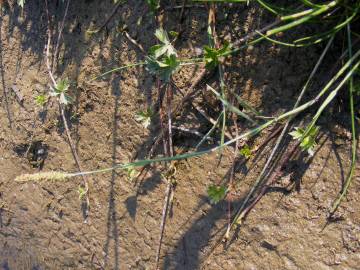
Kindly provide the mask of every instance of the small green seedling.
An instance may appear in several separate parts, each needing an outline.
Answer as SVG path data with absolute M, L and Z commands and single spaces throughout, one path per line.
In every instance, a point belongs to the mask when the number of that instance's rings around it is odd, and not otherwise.
M 171 43 L 168 36 L 166 32 L 163 28 L 160 28 L 155 31 L 155 35 L 160 42 L 162 44 L 158 44 L 151 47 L 148 54 L 158 60 L 161 56 L 165 55 L 169 57 L 172 55 L 178 56 L 175 49 Z
M 164 56 L 161 61 L 158 60 L 152 57 L 147 57 L 146 62 L 146 68 L 151 74 L 159 76 L 160 79 L 165 82 L 169 82 L 172 75 L 178 70 L 180 66 L 180 62 L 177 59 L 175 55 L 170 55 L 172 56 Z
M 65 105 L 65 106 L 71 103 L 72 101 L 71 97 L 67 93 L 70 86 L 70 84 L 68 80 L 66 79 L 61 79 L 57 84 L 55 88 L 51 88 L 51 90 L 50 95 L 53 96 L 58 97 L 61 104 Z
M 127 168 L 125 169 L 127 178 L 129 182 L 130 181 L 131 182 L 138 177 L 139 173 L 139 172 L 132 167 Z
M 141 111 L 137 112 L 136 117 L 135 115 L 135 120 L 140 123 L 145 127 L 143 128 L 148 128 L 150 126 L 152 118 L 154 115 L 154 113 L 151 108 L 149 108 L 144 111 Z
M 295 127 L 295 130 L 289 133 L 293 138 L 295 140 L 301 141 L 300 146 L 303 151 L 307 151 L 310 156 L 314 156 L 314 149 L 317 144 L 316 143 L 316 137 L 319 131 L 319 127 L 315 126 L 313 126 L 305 135 L 305 130 L 299 127 Z
M 177 53 L 174 47 L 173 47 L 165 30 L 161 28 L 156 30 L 155 35 L 161 44 L 158 44 L 151 47 L 149 51 L 149 55 L 146 59 L 146 67 L 148 71 L 152 74 L 159 76 L 160 79 L 166 82 L 169 82 L 172 75 L 178 70 L 180 66 L 180 62 L 177 58 Z
M 179 36 L 179 32 L 173 31 L 169 31 L 170 36 L 174 37 L 175 38 Z
M 247 159 L 248 159 L 252 156 L 252 152 L 249 146 L 246 143 L 242 149 L 241 147 L 240 153 L 241 155 Z
M 78 189 L 79 196 L 79 200 L 83 200 L 87 192 L 83 187 L 79 186 Z
M 155 13 L 158 8 L 159 10 L 160 6 L 160 0 L 146 0 L 147 3 L 150 8 L 150 11 L 153 13 Z
M 213 48 L 209 46 L 204 45 L 204 59 L 206 66 L 207 69 L 212 69 L 218 66 L 218 65 L 221 61 L 221 55 L 230 51 L 230 43 L 226 42 L 225 42 L 222 48 L 218 49 Z
M 47 101 L 47 96 L 43 94 L 39 94 L 41 95 L 37 95 L 35 99 L 36 104 L 41 107 L 44 107 Z
M 210 187 L 209 185 L 207 192 L 210 199 L 211 204 L 216 204 L 220 201 L 225 198 L 227 191 L 226 187 L 225 186 L 221 186 L 211 185 Z

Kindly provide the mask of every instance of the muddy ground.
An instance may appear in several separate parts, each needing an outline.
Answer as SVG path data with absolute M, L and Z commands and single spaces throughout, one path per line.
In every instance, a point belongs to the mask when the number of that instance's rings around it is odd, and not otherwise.
M 155 166 L 146 175 L 144 181 L 132 182 L 120 171 L 89 177 L 90 194 L 90 209 L 88 217 L 84 218 L 77 190 L 82 178 L 75 178 L 68 182 L 20 183 L 14 182 L 14 178 L 22 173 L 53 170 L 76 171 L 75 162 L 69 146 L 56 102 L 52 98 L 44 110 L 33 101 L 37 95 L 49 91 L 49 80 L 44 59 L 44 48 L 46 43 L 47 19 L 43 1 L 27 0 L 23 11 L 13 3 L 2 0 L 0 24 L 0 74 L 1 78 L 0 145 L 0 269 L 154 269 L 166 183 L 162 180 L 159 168 Z M 225 149 L 222 154 L 216 153 L 179 162 L 176 175 L 177 184 L 170 215 L 166 227 L 160 262 L 160 269 L 360 269 L 360 222 L 359 173 L 357 172 L 349 193 L 333 221 L 327 223 L 327 214 L 348 172 L 350 160 L 349 116 L 347 111 L 338 112 L 343 104 L 338 100 L 321 120 L 322 129 L 315 155 L 312 159 L 306 158 L 292 164 L 293 176 L 285 175 L 279 182 L 294 180 L 298 188 L 286 193 L 281 187 L 271 189 L 252 211 L 228 244 L 215 245 L 228 222 L 227 201 L 211 206 L 205 189 L 212 183 L 220 183 L 229 170 L 232 160 L 232 148 Z M 135 120 L 136 112 L 156 104 L 157 97 L 155 79 L 139 66 L 92 82 L 90 78 L 114 67 L 143 60 L 143 55 L 120 31 L 125 25 L 130 36 L 146 49 L 157 43 L 153 34 L 157 26 L 143 1 L 129 1 L 121 6 L 114 17 L 99 34 L 89 35 L 86 31 L 99 28 L 114 9 L 113 1 L 80 0 L 71 2 L 62 40 L 57 75 L 71 79 L 74 102 L 66 114 L 71 121 L 70 128 L 84 169 L 91 170 L 146 157 L 147 150 L 159 130 L 155 119 L 148 130 Z M 232 57 L 226 71 L 226 84 L 266 115 L 273 115 L 291 108 L 301 88 L 322 50 L 322 46 L 295 50 L 264 43 Z M 254 7 L 239 4 L 219 8 L 217 19 L 218 36 L 234 42 L 238 38 L 269 23 L 273 18 Z M 208 10 L 203 6 L 185 10 L 182 26 L 184 31 L 176 46 L 182 56 L 196 55 L 191 48 L 201 48 L 207 41 L 206 33 Z M 233 211 L 238 208 L 253 182 L 272 146 L 271 142 L 256 160 L 250 160 L 236 171 L 237 194 L 232 203 Z M 186 106 L 174 123 L 205 133 L 212 126 L 190 106 Z M 189 67 L 182 70 L 175 76 L 175 83 L 185 92 L 202 68 Z M 174 138 L 175 149 L 193 150 L 199 139 L 193 135 L 177 132 Z M 59 27 L 66 6 L 60 1 L 48 1 L 53 30 Z M 177 30 L 179 9 L 165 9 L 163 26 L 168 30 Z M 212 99 L 206 93 L 199 97 L 198 105 L 207 110 Z M 312 90 L 317 90 L 327 71 L 326 64 Z M 23 98 L 22 103 L 11 89 L 15 84 Z M 263 140 L 261 136 L 254 141 L 254 147 Z M 45 153 L 42 157 L 34 156 L 39 150 Z M 217 81 L 214 75 L 208 83 Z M 246 127 L 245 123 L 240 121 L 240 127 Z M 330 56 L 327 63 L 334 63 Z M 172 3 L 163 3 L 170 8 Z

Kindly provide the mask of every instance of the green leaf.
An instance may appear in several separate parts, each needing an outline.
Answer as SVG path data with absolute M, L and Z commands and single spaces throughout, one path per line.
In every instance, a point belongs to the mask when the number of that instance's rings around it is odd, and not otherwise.
M 171 55 L 169 56 L 165 56 L 160 60 L 158 60 L 151 56 L 146 58 L 146 69 L 152 74 L 159 76 L 160 79 L 166 82 L 169 82 L 172 75 L 178 70 L 180 66 L 180 62 L 177 59 L 175 55 Z
M 87 192 L 86 191 L 83 187 L 79 186 L 78 188 L 79 198 L 80 200 L 84 199 L 84 195 L 85 196 Z
M 149 6 L 152 13 L 155 13 L 157 9 L 161 8 L 160 7 L 160 1 L 158 0 L 146 0 L 146 1 Z
M 70 86 L 68 79 L 62 79 L 56 84 L 55 88 L 51 88 L 51 90 L 50 95 L 53 96 L 58 97 L 61 104 L 64 104 L 65 106 L 71 103 L 72 101 L 72 99 L 67 93 Z
M 225 42 L 222 48 L 218 49 L 212 48 L 214 47 L 204 46 L 204 60 L 206 64 L 206 68 L 208 69 L 212 69 L 216 67 L 220 62 L 221 55 L 225 53 L 230 51 L 230 44 L 227 42 Z
M 175 49 L 170 42 L 167 34 L 165 30 L 161 28 L 160 28 L 156 30 L 155 35 L 157 38 L 162 44 L 158 44 L 151 47 L 148 54 L 158 60 L 161 56 L 165 55 L 169 56 L 173 55 L 177 56 L 176 50 Z
M 173 31 L 169 31 L 169 34 L 173 37 L 177 37 L 179 34 L 179 32 Z
M 295 126 L 295 130 L 289 133 L 293 138 L 295 140 L 301 141 L 300 142 L 300 146 L 303 151 L 307 151 L 310 156 L 314 156 L 314 149 L 317 144 L 316 143 L 316 137 L 319 131 L 319 127 L 315 126 L 313 126 L 307 134 L 305 134 L 305 130 L 301 128 Z
M 225 186 L 221 186 L 211 185 L 210 187 L 209 185 L 207 192 L 211 203 L 214 204 L 218 203 L 220 201 L 225 198 L 227 191 L 226 187 Z
M 148 109 L 144 111 L 140 111 L 136 114 L 135 119 L 136 121 L 141 123 L 145 128 L 148 128 L 150 126 L 152 117 L 153 117 L 154 113 L 151 109 L 152 108 L 148 108 Z
M 35 101 L 38 106 L 42 107 L 46 104 L 47 100 L 47 99 L 46 95 L 42 94 L 41 94 L 37 96 L 36 95 Z
M 68 80 L 69 79 L 64 79 L 60 80 L 57 84 L 55 88 L 55 91 L 60 94 L 61 93 L 66 93 L 69 88 L 70 84 Z
M 158 39 L 160 41 L 165 44 L 169 44 L 170 42 L 168 36 L 166 32 L 163 28 L 158 28 L 157 30 L 156 28 L 155 35 Z
M 246 158 L 248 159 L 249 158 L 253 155 L 252 154 L 250 147 L 246 144 L 240 151 L 240 154 Z
M 126 173 L 126 175 L 129 181 L 131 182 L 138 177 L 139 173 L 139 172 L 132 167 L 127 168 L 125 169 Z

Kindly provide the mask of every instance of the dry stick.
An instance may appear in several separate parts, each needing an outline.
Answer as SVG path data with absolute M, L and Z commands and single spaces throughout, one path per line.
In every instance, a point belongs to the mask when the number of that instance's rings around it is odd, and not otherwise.
M 162 213 L 162 219 L 160 227 L 160 236 L 157 250 L 156 261 L 156 269 L 158 269 L 158 265 L 159 263 L 162 243 L 165 227 L 168 209 L 169 208 L 170 198 L 173 190 L 172 186 L 172 182 L 171 179 L 167 179 L 168 183 L 167 184 L 167 188 L 165 194 L 165 200 Z M 173 154 L 172 132 L 171 109 L 172 91 L 171 86 L 169 83 L 167 86 L 166 92 L 167 106 L 168 128 L 168 138 L 169 154 L 172 158 Z
M 218 245 L 220 245 L 223 239 L 228 239 L 230 230 L 236 225 L 238 220 L 240 216 L 243 216 L 242 213 L 248 201 L 255 191 L 255 187 L 259 184 L 261 180 L 260 176 L 266 173 L 265 172 L 264 167 L 254 186 L 250 191 L 234 218 L 232 224 L 224 234 L 216 243 L 203 263 L 207 261 L 216 249 Z M 323 52 L 311 73 L 298 98 L 294 108 L 297 107 L 307 88 L 311 80 L 314 76 L 318 69 L 321 63 L 333 40 L 334 35 L 329 41 Z M 269 139 L 265 140 L 264 144 L 268 142 L 274 137 L 274 134 L 277 134 L 282 128 L 282 132 L 279 137 L 276 143 L 275 147 L 267 161 L 265 165 L 266 167 L 269 166 L 270 162 L 274 155 L 276 150 L 280 146 L 280 141 L 284 135 L 286 131 L 288 125 L 283 128 L 282 125 L 275 131 Z M 262 143 L 260 147 L 256 148 L 255 151 L 261 148 L 263 145 Z M 288 124 L 292 118 L 286 123 Z
M 71 150 L 77 166 L 79 171 L 81 172 L 83 171 L 81 165 L 74 142 L 73 142 L 65 114 L 64 108 L 63 107 L 59 100 L 58 101 L 61 115 L 63 120 L 66 133 Z M 52 82 L 54 89 L 57 85 L 57 84 L 50 65 L 50 50 L 51 38 L 50 17 L 48 8 L 48 4 L 47 0 L 45 0 L 46 10 L 48 22 L 48 41 L 46 47 L 46 64 L 49 76 Z M 88 186 L 88 182 L 86 176 L 82 175 L 82 177 L 85 189 L 87 207 L 89 207 Z M 63 20 L 65 20 L 66 14 L 67 14 L 67 10 L 65 11 Z M 58 41 L 60 41 L 60 38 L 58 38 Z
M 293 144 L 283 157 L 282 157 L 280 161 L 268 179 L 263 185 L 259 193 L 256 197 L 242 212 L 239 218 L 239 220 L 240 220 L 246 216 L 249 212 L 265 194 L 269 187 L 276 182 L 276 180 L 280 178 L 282 174 L 282 168 L 288 163 L 291 158 L 296 152 L 297 151 L 300 144 L 300 142 L 296 142 L 298 143 Z
M 186 133 L 192 134 L 199 137 L 199 138 L 203 138 L 204 134 L 201 133 L 196 130 L 189 129 L 182 126 L 176 126 L 172 125 L 172 129 L 174 130 L 178 130 L 183 132 Z M 213 139 L 214 138 L 208 137 L 207 141 L 212 141 Z
M 120 7 L 120 5 L 124 2 L 120 0 L 119 2 L 118 0 L 118 2 L 110 15 L 98 30 L 94 31 L 94 32 L 98 33 L 102 31 L 115 15 Z
M 230 174 L 229 183 L 229 190 L 233 189 L 234 185 L 233 181 L 234 179 L 235 171 L 235 167 L 237 162 L 238 156 L 238 151 L 240 143 L 240 140 L 237 140 L 235 146 L 233 158 L 233 162 Z M 228 198 L 228 226 L 232 225 L 231 224 L 231 198 Z M 238 137 L 239 135 L 239 129 L 237 123 L 237 115 L 235 114 L 233 114 L 233 121 L 235 125 L 235 136 Z
M 174 38 L 173 43 L 175 43 L 182 34 L 183 32 L 182 27 L 182 23 L 185 7 L 187 0 L 183 0 L 183 2 L 179 17 L 178 21 L 177 30 L 178 35 Z
M 140 44 L 129 35 L 127 31 L 123 31 L 124 34 L 127 39 L 134 45 L 144 54 L 146 54 L 146 52 L 142 46 L 141 44 Z
M 275 146 L 272 151 L 267 161 L 255 183 L 247 195 L 240 208 L 237 212 L 230 227 L 225 234 L 225 238 L 228 239 L 230 231 L 233 227 L 237 225 L 240 220 L 238 219 L 243 216 L 241 214 L 249 200 L 252 196 L 256 190 L 256 189 L 263 179 L 265 177 L 271 173 L 271 168 L 268 172 L 267 170 L 270 165 L 285 134 L 289 125 L 289 124 L 293 117 L 290 117 L 287 121 L 282 132 L 277 141 Z M 293 109 L 297 108 L 311 81 L 318 69 L 332 43 L 334 35 L 329 41 L 326 46 L 315 66 L 311 73 L 300 94 L 293 108 Z
M 183 106 L 183 104 L 193 96 L 197 90 L 198 86 L 205 76 L 207 74 L 205 68 L 196 78 L 195 80 L 189 88 L 188 92 L 181 100 L 177 106 L 172 112 L 172 118 L 174 118 L 181 109 Z M 161 134 L 157 136 L 150 149 L 148 154 L 148 158 L 152 157 L 155 150 L 157 148 L 166 132 L 164 129 Z M 138 178 L 141 176 L 150 165 L 147 165 L 142 168 L 139 173 Z
M 192 101 L 194 100 L 191 100 L 190 103 L 198 113 L 199 113 L 207 120 L 213 125 L 215 125 L 217 121 L 215 120 L 211 117 L 201 108 Z M 225 134 L 228 139 L 233 139 L 233 137 L 229 132 L 225 131 Z M 175 83 L 173 81 L 173 84 L 184 97 L 184 94 L 181 89 L 177 87 Z
M 63 29 L 64 27 L 65 21 L 68 11 L 70 0 L 68 0 L 67 3 L 65 10 L 65 11 L 61 24 L 59 31 L 58 37 L 57 40 L 53 57 L 51 66 L 52 70 L 53 72 L 54 70 L 54 62 L 57 62 L 58 52 L 60 41 L 62 34 Z
M 160 124 L 162 132 L 164 135 L 167 131 L 167 126 L 164 125 L 165 121 L 165 114 L 163 110 L 163 105 L 162 88 L 163 86 L 160 85 L 160 81 L 161 80 L 157 79 L 158 90 L 159 100 L 159 110 Z M 168 144 L 165 136 L 162 136 L 163 145 L 164 151 L 164 155 L 167 156 L 168 156 Z M 167 89 L 165 87 L 165 93 Z
M 283 125 L 279 125 L 281 126 L 275 127 L 269 132 L 271 132 L 267 138 L 262 142 L 261 141 L 260 145 L 252 150 L 252 154 L 256 154 L 257 152 L 258 151 L 263 148 L 267 146 L 266 145 L 270 143 L 271 140 L 277 136 L 279 132 L 283 129 Z M 208 253 L 206 259 L 201 262 L 201 264 L 203 264 L 208 260 L 215 250 L 222 242 L 222 241 L 224 238 L 225 234 L 222 234 L 216 242 Z M 246 159 L 238 165 L 239 166 L 245 163 Z M 202 269 L 204 269 L 204 267 L 199 268 Z M 239 140 L 238 140 L 239 142 L 241 141 Z

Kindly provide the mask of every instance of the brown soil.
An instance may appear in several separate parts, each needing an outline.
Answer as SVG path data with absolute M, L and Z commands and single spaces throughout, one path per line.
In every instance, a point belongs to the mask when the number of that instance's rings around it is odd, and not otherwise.
M 24 173 L 53 170 L 77 171 L 56 103 L 52 99 L 44 111 L 34 103 L 34 97 L 49 90 L 49 81 L 43 52 L 46 40 L 47 21 L 43 1 L 27 0 L 23 12 L 14 4 L 3 4 L 0 21 L 1 34 L 0 39 L 1 102 L 0 119 L 0 269 L 154 269 L 166 183 L 162 182 L 159 167 L 153 167 L 142 182 L 132 183 L 122 171 L 89 177 L 91 210 L 88 217 L 84 219 L 78 192 L 80 177 L 67 182 L 24 183 L 13 182 L 16 176 Z M 339 209 L 336 220 L 327 224 L 327 213 L 340 189 L 349 168 L 349 139 L 346 121 L 334 126 L 338 118 L 325 116 L 321 123 L 323 128 L 316 154 L 313 159 L 293 162 L 291 179 L 297 181 L 297 191 L 286 192 L 282 187 L 273 188 L 256 206 L 227 245 L 216 244 L 228 221 L 227 202 L 210 205 L 205 189 L 212 183 L 219 183 L 227 173 L 232 161 L 232 148 L 225 149 L 220 160 L 220 152 L 180 162 L 176 174 L 177 184 L 170 217 L 167 221 L 160 265 L 162 269 L 360 269 L 360 200 L 358 194 L 360 187 L 358 171 L 347 198 Z M 113 67 L 142 60 L 144 56 L 118 30 L 124 22 L 130 35 L 146 49 L 156 43 L 153 33 L 157 25 L 142 1 L 132 1 L 120 7 L 115 16 L 101 33 L 89 36 L 86 31 L 100 26 L 114 9 L 113 1 L 71 1 L 60 54 L 58 76 L 70 78 L 75 101 L 67 114 L 71 121 L 71 130 L 83 165 L 86 170 L 108 167 L 115 163 L 125 163 L 135 157 L 142 159 L 159 129 L 155 122 L 148 131 L 135 121 L 135 113 L 155 104 L 157 95 L 154 78 L 142 68 L 134 68 L 98 81 L 88 81 L 94 76 Z M 227 70 L 226 79 L 228 87 L 241 92 L 242 96 L 268 116 L 291 108 L 302 84 L 319 56 L 319 48 L 289 50 L 265 43 L 245 51 L 231 60 L 232 64 Z M 272 18 L 251 7 L 234 6 L 220 9 L 218 16 L 218 35 L 234 41 L 239 37 L 270 22 Z M 206 43 L 207 10 L 203 8 L 186 9 L 183 25 L 184 33 L 177 46 L 182 56 L 192 55 L 189 43 L 196 48 Z M 260 158 L 243 165 L 235 175 L 238 196 L 233 200 L 233 210 L 237 209 L 256 177 L 271 145 L 262 151 Z M 210 125 L 190 107 L 186 107 L 175 123 L 206 132 Z M 176 84 L 185 91 L 200 70 L 187 68 L 180 71 L 175 80 Z M 186 134 L 175 134 L 175 148 L 192 150 L 199 138 Z M 59 1 L 50 5 L 54 29 L 59 26 L 65 6 Z M 167 31 L 177 28 L 179 10 L 166 10 L 164 20 Z M 10 88 L 15 84 L 23 97 L 22 105 Z M 278 182 L 286 182 L 290 176 L 286 175 Z M 44 156 L 38 157 L 38 150 L 45 152 Z M 210 103 L 208 95 L 203 95 L 204 100 Z M 343 112 L 342 119 L 348 119 L 347 113 Z M 260 138 L 253 142 L 255 146 L 260 142 Z M 208 105 L 200 100 L 205 110 Z

